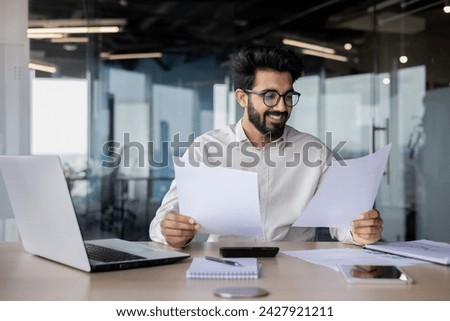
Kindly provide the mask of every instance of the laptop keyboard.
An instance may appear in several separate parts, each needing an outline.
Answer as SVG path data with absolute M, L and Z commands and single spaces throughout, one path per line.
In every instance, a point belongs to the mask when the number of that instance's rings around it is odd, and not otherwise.
M 89 258 L 95 260 L 103 262 L 108 262 L 123 261 L 134 260 L 145 259 L 145 257 L 140 256 L 109 248 L 89 243 L 85 243 L 86 250 Z

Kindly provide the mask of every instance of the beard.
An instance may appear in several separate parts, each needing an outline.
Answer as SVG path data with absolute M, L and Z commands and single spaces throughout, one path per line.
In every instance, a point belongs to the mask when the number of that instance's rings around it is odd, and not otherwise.
M 252 102 L 249 100 L 248 109 L 249 121 L 253 124 L 258 131 L 264 135 L 270 135 L 270 141 L 276 140 L 282 136 L 284 132 L 286 122 L 287 122 L 289 115 L 287 112 L 278 112 L 269 110 L 263 114 L 261 119 L 259 114 L 256 111 Z M 268 125 L 266 122 L 266 118 L 270 115 L 272 115 L 284 117 L 285 121 L 281 123 Z

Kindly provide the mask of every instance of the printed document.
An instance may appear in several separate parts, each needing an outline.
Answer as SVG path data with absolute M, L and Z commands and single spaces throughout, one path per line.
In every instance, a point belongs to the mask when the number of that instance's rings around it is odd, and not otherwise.
M 387 162 L 391 147 L 390 143 L 376 152 L 360 158 L 337 161 L 333 161 L 317 191 L 314 196 L 299 217 L 292 226 L 321 227 L 348 227 L 351 221 L 357 218 L 359 214 L 372 209 Z
M 358 249 L 343 248 L 341 249 L 321 249 L 309 250 L 283 251 L 282 253 L 301 259 L 314 264 L 322 265 L 335 270 L 335 271 L 339 271 L 338 265 L 351 265 L 355 264 L 360 265 L 390 265 L 405 266 L 421 264 L 429 263 L 422 261 L 379 252 L 373 252 L 368 250 Z
M 221 167 L 211 167 L 198 163 L 194 166 L 184 159 L 174 158 L 176 183 L 180 209 L 181 213 L 193 217 L 201 226 L 200 233 L 228 235 L 262 235 L 260 216 L 257 173 Z
M 372 244 L 365 245 L 365 248 L 399 255 L 418 259 L 442 264 L 446 265 L 450 265 L 450 244 L 431 240 L 422 239 L 420 240 L 397 242 L 379 242 Z

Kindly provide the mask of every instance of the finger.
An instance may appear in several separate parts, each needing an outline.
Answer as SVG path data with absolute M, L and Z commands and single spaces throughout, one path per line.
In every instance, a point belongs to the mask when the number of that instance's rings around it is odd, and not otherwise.
M 166 213 L 163 220 L 162 220 L 160 224 L 161 228 L 181 229 L 184 230 L 198 230 L 200 229 L 200 225 L 196 223 L 194 219 L 191 217 L 181 214 L 173 212 L 170 212 Z
M 165 214 L 164 218 L 165 220 L 182 222 L 191 224 L 195 224 L 195 220 L 192 217 L 178 213 L 174 212 L 169 212 Z
M 161 231 L 166 241 L 169 245 L 173 247 L 180 248 L 184 246 L 191 240 L 195 237 L 196 231 L 183 230 L 175 229 L 170 229 L 162 228 Z
M 371 272 L 375 269 L 374 266 L 370 265 L 358 265 L 359 268 L 365 272 Z
M 354 220 L 351 224 L 352 228 L 351 232 L 353 236 L 353 240 L 358 244 L 362 245 L 375 242 L 381 239 L 382 232 L 383 228 L 383 220 L 379 217 L 375 219 L 362 219 Z
M 171 229 L 180 230 L 195 231 L 199 230 L 200 226 L 199 224 L 194 224 L 169 220 L 163 219 L 165 220 L 161 221 L 160 225 L 162 229 Z
M 351 223 L 351 225 L 354 229 L 363 228 L 371 228 L 369 227 L 377 228 L 381 228 L 383 224 L 382 220 L 380 219 L 368 219 L 366 220 L 356 220 Z
M 383 225 L 383 221 L 381 217 L 378 216 L 378 217 L 373 218 L 367 217 L 362 214 L 359 219 L 353 220 L 351 224 L 353 227 L 368 226 L 381 226 Z M 361 217 L 365 217 L 366 218 L 361 218 Z
M 179 213 L 173 212 L 167 212 L 160 224 L 161 228 L 161 232 L 164 237 L 166 241 L 170 246 L 180 248 L 184 246 L 191 240 L 194 238 L 197 231 L 200 230 L 200 225 L 196 223 L 192 217 L 184 215 Z
M 358 216 L 358 219 L 373 219 L 380 218 L 380 214 L 377 210 L 373 209 L 372 210 L 362 213 Z
M 354 269 L 353 268 L 350 272 L 351 275 L 358 278 L 373 278 L 373 277 L 370 272 L 365 272 Z
M 173 246 L 171 247 L 181 248 L 187 244 L 192 238 L 182 237 L 169 237 L 165 239 L 167 240 L 168 245 Z
M 353 233 L 361 236 L 362 235 L 374 235 L 381 234 L 381 233 L 383 229 L 381 226 L 365 226 L 363 227 L 354 227 L 352 230 Z
M 363 225 L 357 226 L 359 225 L 355 224 L 352 229 L 352 232 L 359 235 L 368 235 L 381 234 L 381 233 L 383 229 L 382 225 L 366 225 L 368 226 Z
M 358 242 L 359 243 L 366 244 L 369 242 L 374 242 L 378 241 L 381 237 L 381 235 L 380 233 L 370 234 L 359 234 L 355 233 L 354 236 L 354 240 Z
M 168 237 L 180 237 L 189 238 L 195 236 L 195 234 L 196 230 L 175 229 L 167 228 L 163 228 L 161 231 L 163 235 L 167 238 Z

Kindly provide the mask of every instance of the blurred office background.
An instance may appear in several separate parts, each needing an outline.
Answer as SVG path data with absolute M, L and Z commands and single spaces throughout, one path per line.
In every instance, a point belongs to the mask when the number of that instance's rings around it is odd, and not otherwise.
M 203 132 L 237 121 L 243 113 L 234 100 L 228 67 L 230 54 L 240 46 L 255 43 L 285 44 L 303 53 L 306 73 L 294 86 L 302 95 L 289 121 L 294 127 L 317 136 L 344 158 L 362 157 L 389 143 L 393 143 L 390 160 L 383 178 L 376 203 L 385 220 L 383 238 L 390 241 L 426 238 L 441 241 L 450 241 L 450 160 L 450 9 L 448 1 L 418 0 L 390 0 L 272 1 L 260 0 L 238 1 L 60 0 L 0 0 L 0 154 L 56 154 L 61 157 L 81 227 L 87 238 L 118 236 L 131 240 L 148 240 L 148 227 L 174 175 L 172 157 L 181 154 L 185 148 L 173 148 L 169 143 L 178 140 L 182 146 Z M 5 191 L 0 178 L 0 240 L 14 240 L 19 238 Z M 115 167 L 101 166 L 118 158 L 122 161 Z

